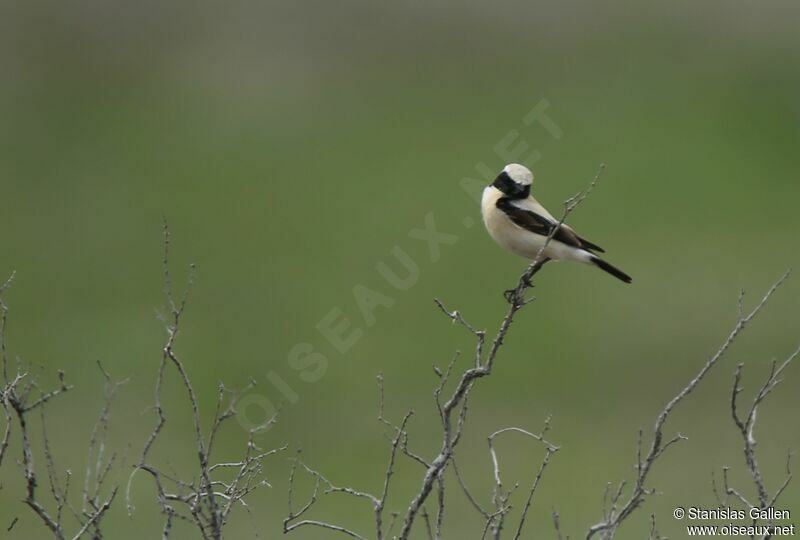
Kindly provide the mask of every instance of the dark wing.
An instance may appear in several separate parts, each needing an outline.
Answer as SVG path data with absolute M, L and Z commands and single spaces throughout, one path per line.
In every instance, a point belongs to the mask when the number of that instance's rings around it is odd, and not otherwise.
M 578 238 L 582 244 L 584 249 L 590 251 L 605 253 L 605 250 L 601 247 L 579 236 Z
M 546 237 L 550 235 L 557 224 L 547 218 L 527 209 L 523 209 L 513 204 L 511 199 L 503 197 L 498 200 L 496 204 L 497 208 L 504 212 L 516 225 L 533 233 Z M 581 249 L 585 249 L 589 246 L 584 242 L 570 229 L 562 225 L 554 235 L 553 239 L 574 247 Z

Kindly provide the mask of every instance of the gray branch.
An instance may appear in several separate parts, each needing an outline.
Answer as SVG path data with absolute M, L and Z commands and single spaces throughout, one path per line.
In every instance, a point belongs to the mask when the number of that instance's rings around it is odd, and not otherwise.
M 620 524 L 634 512 L 653 491 L 645 486 L 654 464 L 670 446 L 687 438 L 679 433 L 669 439 L 665 439 L 664 426 L 668 418 L 676 406 L 680 403 L 692 392 L 724 355 L 742 331 L 759 313 L 782 283 L 788 278 L 788 271 L 775 283 L 770 288 L 757 305 L 749 313 L 745 314 L 740 294 L 738 319 L 731 332 L 719 348 L 705 363 L 695 377 L 672 398 L 658 415 L 653 430 L 652 441 L 647 453 L 643 458 L 641 452 L 642 446 L 641 431 L 637 451 L 636 476 L 630 497 L 618 508 L 614 504 L 604 520 L 590 527 L 586 535 L 587 540 L 599 534 L 604 540 L 612 538 Z
M 263 463 L 266 458 L 286 450 L 286 446 L 267 451 L 262 450 L 255 442 L 256 435 L 264 431 L 276 422 L 276 416 L 250 430 L 242 458 L 238 461 L 214 463 L 211 456 L 215 441 L 224 424 L 236 415 L 238 398 L 253 386 L 252 382 L 237 393 L 219 385 L 214 416 L 207 437 L 203 433 L 199 401 L 184 364 L 174 349 L 193 282 L 194 266 L 190 270 L 189 285 L 179 301 L 175 299 L 169 265 L 170 233 L 165 221 L 164 226 L 164 245 L 163 272 L 166 300 L 169 313 L 165 320 L 167 340 L 163 348 L 155 386 L 155 399 L 156 423 L 144 444 L 141 454 L 130 475 L 126 491 L 129 512 L 133 511 L 130 496 L 133 481 L 137 471 L 144 471 L 153 479 L 159 505 L 165 517 L 162 539 L 170 538 L 175 518 L 193 525 L 204 539 L 221 540 L 230 514 L 237 505 L 247 510 L 246 497 L 258 488 L 269 485 L 263 477 Z M 170 365 L 174 368 L 191 407 L 194 432 L 194 442 L 197 459 L 197 479 L 183 480 L 165 472 L 151 462 L 151 452 L 166 423 L 167 419 L 161 400 L 162 389 L 167 370 Z M 234 470 L 233 480 L 225 481 L 216 478 L 215 472 Z
M 746 467 L 753 481 L 757 496 L 757 502 L 751 502 L 742 493 L 731 486 L 728 477 L 729 467 L 723 467 L 723 485 L 725 496 L 723 502 L 727 503 L 727 498 L 732 496 L 742 503 L 746 508 L 758 508 L 763 510 L 774 507 L 776 502 L 791 482 L 793 475 L 791 467 L 792 452 L 789 450 L 786 465 L 786 475 L 783 481 L 772 495 L 767 487 L 757 459 L 756 450 L 758 444 L 754 431 L 757 419 L 757 412 L 758 408 L 766 398 L 781 381 L 781 376 L 790 363 L 800 356 L 800 347 L 779 364 L 773 360 L 767 379 L 757 392 L 743 417 L 739 409 L 738 398 L 743 389 L 741 385 L 744 364 L 738 364 L 734 373 L 734 380 L 731 392 L 730 406 L 732 419 L 738 430 L 743 442 L 743 451 Z M 718 500 L 722 500 L 716 486 L 716 482 L 712 475 L 712 486 Z M 771 538 L 770 533 L 763 538 Z

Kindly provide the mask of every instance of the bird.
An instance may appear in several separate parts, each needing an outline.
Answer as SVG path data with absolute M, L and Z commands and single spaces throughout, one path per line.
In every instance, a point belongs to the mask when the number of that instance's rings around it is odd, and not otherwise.
M 530 193 L 533 182 L 533 173 L 524 165 L 513 163 L 505 166 L 498 176 L 482 191 L 481 212 L 486 229 L 494 241 L 508 251 L 532 261 L 539 257 L 541 262 L 567 260 L 593 265 L 626 283 L 632 283 L 631 277 L 596 254 L 605 253 L 604 249 L 580 236 L 571 227 L 556 220 Z M 558 227 L 550 242 L 545 246 L 548 237 Z

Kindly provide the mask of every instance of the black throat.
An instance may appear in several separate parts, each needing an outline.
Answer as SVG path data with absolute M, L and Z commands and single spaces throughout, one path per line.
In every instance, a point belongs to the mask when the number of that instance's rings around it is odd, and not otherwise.
M 528 197 L 530 193 L 530 185 L 523 186 L 511 179 L 505 171 L 499 174 L 491 185 L 501 191 L 507 197 L 511 199 L 524 199 Z

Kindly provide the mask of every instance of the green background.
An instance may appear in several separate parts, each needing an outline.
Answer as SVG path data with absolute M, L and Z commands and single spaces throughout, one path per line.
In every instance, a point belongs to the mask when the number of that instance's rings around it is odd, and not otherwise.
M 395 420 L 414 407 L 411 447 L 431 457 L 441 442 L 431 394 L 436 382 L 431 365 L 445 366 L 456 349 L 472 351 L 471 337 L 437 312 L 431 298 L 438 297 L 477 326 L 494 332 L 506 308 L 501 293 L 513 284 L 526 263 L 495 246 L 480 225 L 479 206 L 458 186 L 481 162 L 497 172 L 507 160 L 495 148 L 510 133 L 528 146 L 525 158 L 536 174 L 534 193 L 552 211 L 590 181 L 600 163 L 608 164 L 600 186 L 569 222 L 608 251 L 608 259 L 635 277 L 630 287 L 588 267 L 566 264 L 547 266 L 536 285 L 537 300 L 518 316 L 491 378 L 477 384 L 458 460 L 479 499 L 489 505 L 492 474 L 485 436 L 512 424 L 535 431 L 552 414 L 551 440 L 561 446 L 539 488 L 525 538 L 554 537 L 550 514 L 560 512 L 563 532 L 577 538 L 601 516 L 603 488 L 633 475 L 636 435 L 718 347 L 736 319 L 738 290 L 744 287 L 752 304 L 781 273 L 800 262 L 797 246 L 800 152 L 800 10 L 795 2 L 395 2 L 84 2 L 2 2 L 0 10 L 0 275 L 18 274 L 6 299 L 11 308 L 7 342 L 12 357 L 42 368 L 41 381 L 52 385 L 60 368 L 76 388 L 46 411 L 58 468 L 83 472 L 86 442 L 103 394 L 97 359 L 118 378 L 131 377 L 115 405 L 110 445 L 129 456 L 119 480 L 123 484 L 155 417 L 148 410 L 165 331 L 155 315 L 163 304 L 160 260 L 162 216 L 172 224 L 175 283 L 182 288 L 189 262 L 199 268 L 178 346 L 209 419 L 218 382 L 240 388 L 252 377 L 260 383 L 248 402 L 283 404 L 279 425 L 258 439 L 263 448 L 289 444 L 334 482 L 378 493 L 389 451 L 384 429 L 377 421 L 375 376 L 386 375 L 386 415 Z M 686 536 L 671 514 L 677 505 L 715 507 L 710 472 L 728 464 L 735 487 L 753 497 L 728 403 L 734 365 L 745 361 L 745 399 L 765 379 L 772 358 L 785 358 L 798 344 L 800 278 L 795 277 L 669 421 L 666 431 L 690 437 L 658 462 L 649 485 L 661 492 L 619 530 L 619 539 L 647 537 L 651 512 L 666 537 Z M 759 458 L 770 490 L 783 482 L 787 448 L 800 446 L 798 366 L 794 365 L 758 415 Z M 240 510 L 229 525 L 229 538 L 276 537 L 286 510 L 287 454 L 270 460 L 266 469 L 273 486 L 250 497 L 251 516 Z M 0 537 L 48 538 L 24 504 L 17 438 L 0 473 Z M 192 429 L 184 396 L 170 371 L 164 402 L 170 421 L 154 452 L 160 461 L 192 475 Z M 121 496 L 107 519 L 107 538 L 156 538 L 161 522 L 150 482 L 139 476 L 133 486 L 134 515 L 129 519 Z M 542 456 L 541 448 L 511 437 L 499 443 L 507 485 L 521 481 L 516 508 Z M 313 515 L 371 534 L 372 513 L 365 501 L 325 496 Z M 445 539 L 480 537 L 481 521 L 451 484 Z M 342 355 L 315 328 L 334 307 L 364 336 Z M 395 291 L 375 269 L 382 261 L 401 272 L 391 249 L 401 247 L 419 267 L 419 280 L 407 291 Z M 305 383 L 287 361 L 290 349 L 307 342 L 328 359 L 320 381 Z M 458 236 L 433 263 L 425 243 L 409 236 L 431 212 L 439 230 Z M 402 511 L 422 478 L 421 467 L 403 460 L 388 507 Z M 368 326 L 352 295 L 359 284 L 392 298 L 393 306 L 376 308 L 374 325 Z M 537 123 L 526 127 L 522 117 L 544 99 L 563 136 L 557 140 Z M 219 459 L 234 459 L 243 443 L 244 430 L 233 422 L 221 440 Z M 800 482 L 793 483 L 776 506 L 800 512 Z M 301 528 L 294 538 L 328 538 L 330 532 Z M 186 526 L 177 526 L 175 538 L 196 537 Z

